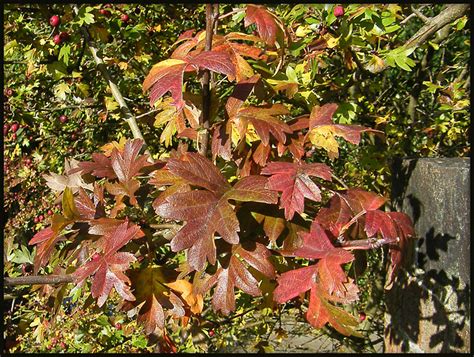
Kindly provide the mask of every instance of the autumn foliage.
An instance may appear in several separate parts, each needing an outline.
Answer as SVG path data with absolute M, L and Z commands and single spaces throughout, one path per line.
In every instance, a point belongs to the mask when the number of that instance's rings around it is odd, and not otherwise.
M 385 198 L 358 188 L 341 187 L 328 163 L 310 161 L 310 149 L 325 152 L 330 160 L 338 159 L 340 139 L 358 145 L 362 135 L 381 135 L 378 131 L 358 125 L 337 124 L 332 120 L 338 104 L 328 103 L 314 106 L 309 114 L 293 118 L 284 104 L 273 101 L 260 74 L 255 72 L 248 59 L 278 63 L 288 42 L 287 32 L 279 19 L 263 6 L 249 5 L 243 9 L 245 27 L 255 26 L 257 34 L 235 33 L 213 35 L 211 50 L 205 50 L 206 31 L 186 31 L 179 38 L 169 59 L 153 65 L 143 83 L 143 90 L 149 93 L 150 104 L 158 110 L 156 118 L 165 128 L 162 133 L 162 142 L 169 147 L 176 138 L 183 139 L 167 156 L 154 161 L 143 150 L 144 143 L 140 138 L 107 145 L 88 162 L 71 162 L 68 172 L 59 177 L 65 184 L 58 189 L 62 194 L 62 213 L 53 215 L 49 227 L 37 233 L 29 243 L 37 245 L 35 272 L 47 264 L 54 250 L 59 249 L 70 264 L 67 269 L 79 286 L 90 286 L 90 293 L 101 307 L 114 289 L 123 300 L 122 310 L 135 310 L 147 333 L 166 331 L 168 319 L 179 319 L 184 326 L 195 316 L 203 313 L 205 296 L 212 296 L 212 309 L 226 315 L 235 310 L 237 289 L 252 296 L 272 296 L 276 306 L 296 298 L 308 300 L 306 319 L 317 329 L 329 324 L 343 335 L 356 335 L 359 320 L 345 310 L 345 306 L 357 300 L 359 289 L 345 268 L 355 259 L 354 250 L 387 247 L 390 255 L 389 281 L 393 280 L 403 260 L 406 241 L 415 235 L 410 220 L 404 213 L 388 212 L 384 209 Z M 191 77 L 201 75 L 205 71 L 211 71 L 217 79 L 231 82 L 235 88 L 224 98 L 211 97 L 210 129 L 203 128 L 201 97 L 183 89 Z M 151 222 L 132 221 L 128 212 L 153 209 L 157 223 L 177 226 L 168 239 L 154 240 Z M 199 132 L 206 130 L 211 140 L 206 157 L 194 151 L 200 147 Z M 166 257 L 180 256 L 180 266 L 167 264 Z M 158 247 L 167 247 L 171 255 L 160 257 Z

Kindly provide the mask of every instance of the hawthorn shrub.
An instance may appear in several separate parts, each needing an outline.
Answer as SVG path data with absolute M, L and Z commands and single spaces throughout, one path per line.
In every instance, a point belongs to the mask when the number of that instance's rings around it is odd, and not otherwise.
M 246 300 L 250 304 L 264 300 L 262 307 L 278 312 L 282 303 L 303 303 L 307 322 L 315 328 L 331 327 L 344 336 L 362 337 L 358 323 L 366 318 L 349 313 L 350 306 L 357 303 L 363 289 L 350 270 L 367 257 L 359 253 L 385 247 L 389 257 L 387 288 L 393 283 L 410 239 L 415 237 L 411 221 L 404 213 L 389 211 L 385 197 L 360 186 L 370 186 L 379 192 L 384 184 L 382 174 L 369 185 L 354 185 L 351 176 L 340 179 L 340 172 L 358 167 L 351 160 L 361 140 L 380 146 L 383 140 L 382 119 L 374 122 L 378 129 L 352 123 L 358 104 L 337 103 L 339 90 L 352 88 L 358 79 L 347 74 L 330 85 L 331 75 L 326 66 L 340 62 L 344 72 L 350 72 L 362 65 L 352 48 L 366 44 L 368 59 L 366 72 L 378 73 L 390 65 L 409 72 L 414 65 L 409 48 L 386 49 L 383 58 L 373 48 L 370 19 L 388 34 L 394 32 L 401 8 L 353 5 L 346 8 L 315 5 L 307 14 L 303 5 L 285 11 L 249 4 L 220 15 L 218 6 L 201 6 L 206 12 L 205 30 L 186 29 L 170 46 L 169 57 L 153 58 L 157 63 L 138 80 L 136 74 L 129 79 L 134 86 L 144 78 L 141 88 L 148 96 L 158 135 L 142 124 L 143 138 L 127 139 L 127 129 L 121 128 L 120 140 L 93 145 L 101 150 L 86 160 L 66 159 L 64 173 L 43 175 L 60 204 L 40 220 L 45 222 L 29 242 L 36 250 L 33 258 L 26 249 L 27 260 L 33 263 L 32 274 L 53 273 L 76 285 L 70 293 L 74 302 L 103 309 L 113 299 L 119 312 L 135 319 L 147 335 L 158 336 L 158 349 L 171 352 L 181 349 L 171 336 L 177 331 L 190 331 L 211 312 L 229 316 Z M 68 14 L 80 18 L 71 25 L 79 31 L 53 45 L 62 45 L 80 35 L 80 27 L 94 23 L 94 16 L 111 17 L 110 7 L 81 7 L 76 15 L 71 7 Z M 135 19 L 120 6 L 114 26 L 128 28 L 126 45 L 144 29 L 132 27 Z M 65 285 L 45 293 L 61 302 L 66 293 Z M 107 33 L 97 30 L 97 39 L 108 44 Z M 121 330 L 123 320 L 102 322 Z M 74 125 L 66 115 L 57 117 L 63 125 Z M 202 324 L 214 336 L 213 324 Z M 376 151 L 365 149 L 366 160 Z M 342 51 L 342 56 L 333 56 L 336 47 Z M 111 111 L 119 108 L 104 100 Z M 119 90 L 124 91 L 127 83 L 122 80 Z M 62 20 L 50 26 L 65 26 Z M 465 110 L 465 102 L 455 110 Z M 135 347 L 146 348 L 135 340 Z M 63 61 L 67 51 L 61 48 Z M 383 166 L 383 159 L 375 167 Z

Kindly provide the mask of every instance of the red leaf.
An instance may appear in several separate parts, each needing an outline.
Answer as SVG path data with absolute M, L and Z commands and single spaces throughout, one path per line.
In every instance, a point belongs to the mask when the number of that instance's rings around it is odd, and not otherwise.
M 166 167 L 170 172 L 180 177 L 190 184 L 204 188 L 215 193 L 220 193 L 228 189 L 230 186 L 225 178 L 223 177 L 218 168 L 203 156 L 195 153 L 187 153 L 180 159 L 170 159 L 167 164 Z
M 397 230 L 395 224 L 389 214 L 385 212 L 378 210 L 371 210 L 366 213 L 365 224 L 365 230 L 368 237 L 372 237 L 376 236 L 379 231 L 383 238 L 387 241 L 396 241 L 398 235 Z
M 80 215 L 81 220 L 82 219 L 88 219 L 86 220 L 94 219 L 96 212 L 96 206 L 92 200 L 82 187 L 80 188 L 79 189 L 79 194 L 74 200 L 75 205 Z
M 393 281 L 399 268 L 404 264 L 406 258 L 405 255 L 408 249 L 408 238 L 415 238 L 415 233 L 412 222 L 409 216 L 402 212 L 388 212 L 387 215 L 389 215 L 393 221 L 398 233 L 398 244 L 390 244 L 389 249 L 391 260 L 391 266 L 390 270 L 387 284 L 390 285 Z
M 269 179 L 268 184 L 268 188 L 282 192 L 280 200 L 280 207 L 285 210 L 285 216 L 287 220 L 291 220 L 295 212 L 302 213 L 304 210 L 304 199 L 305 197 L 314 201 L 321 201 L 320 188 L 311 180 L 309 176 L 315 176 L 327 180 L 331 180 L 331 171 L 329 167 L 324 164 L 316 163 L 310 164 L 302 163 L 270 162 L 262 171 L 262 175 L 272 175 Z
M 336 194 L 330 199 L 329 203 L 329 207 L 321 208 L 317 215 L 315 219 L 324 228 L 330 231 L 334 236 L 334 237 L 338 237 L 341 233 L 341 229 L 351 220 L 354 215 L 346 200 L 342 198 L 340 194 Z
M 317 279 L 317 265 L 312 265 L 307 267 L 297 269 L 286 272 L 280 275 L 277 279 L 278 285 L 273 294 L 274 300 L 278 303 L 283 303 L 311 289 Z
M 100 153 L 92 153 L 92 162 L 78 162 L 79 169 L 72 169 L 69 173 L 77 172 L 78 171 L 82 171 L 82 174 L 90 173 L 97 177 L 104 178 L 113 179 L 117 177 L 112 167 L 111 163 L 110 158 Z
M 76 270 L 73 274 L 76 283 L 79 284 L 88 277 L 94 274 L 91 290 L 93 298 L 98 298 L 98 305 L 102 306 L 110 293 L 113 287 L 123 299 L 131 301 L 135 299 L 126 283 L 130 283 L 130 280 L 123 273 L 136 258 L 131 253 L 123 252 L 116 252 L 131 240 L 142 234 L 139 227 L 134 225 L 128 227 L 128 222 L 124 222 L 114 230 L 102 238 L 106 241 L 103 245 L 103 254 L 98 258 L 90 261 Z
M 354 260 L 354 256 L 349 252 L 340 248 L 335 248 L 328 252 L 317 264 L 319 278 L 321 287 L 330 294 L 336 293 L 336 295 L 340 297 L 346 294 L 344 283 L 348 283 L 348 279 L 344 271 L 341 267 L 341 264 L 344 264 Z
M 179 109 L 183 109 L 184 105 L 182 90 L 184 71 L 187 65 L 187 62 L 180 60 L 175 60 L 181 62 L 172 62 L 174 65 L 165 65 L 163 61 L 154 66 L 145 79 L 143 83 L 143 91 L 145 92 L 150 89 L 150 105 L 152 105 L 167 92 L 169 91 L 174 101 L 175 106 Z
M 329 314 L 327 310 L 324 306 L 319 296 L 316 285 L 314 285 L 311 289 L 310 293 L 310 297 L 308 309 L 306 315 L 307 320 L 313 327 L 317 328 L 321 328 L 329 322 Z
M 181 45 L 173 54 L 172 58 L 158 63 L 151 70 L 145 79 L 142 86 L 144 92 L 151 90 L 150 95 L 150 105 L 152 105 L 167 92 L 171 92 L 174 103 L 179 110 L 183 109 L 184 105 L 182 89 L 184 72 L 202 69 L 207 69 L 227 75 L 231 81 L 235 76 L 235 69 L 229 54 L 224 51 L 206 51 L 192 55 L 187 52 L 197 44 L 197 39 L 198 35 L 196 35 L 195 40 L 189 41 Z
M 197 55 L 188 62 L 189 64 L 194 66 L 198 69 L 207 69 L 212 71 L 218 73 L 224 74 L 232 78 L 235 77 L 235 68 L 232 62 L 228 53 L 223 51 L 211 50 L 213 51 L 204 51 Z
M 316 221 L 313 221 L 310 232 L 299 232 L 298 234 L 303 242 L 302 246 L 291 252 L 292 256 L 302 257 L 310 259 L 320 259 L 326 257 L 329 252 L 336 249 L 330 241 L 324 230 L 322 228 Z
M 46 264 L 47 264 L 52 253 L 55 245 L 59 239 L 58 233 L 54 232 L 52 228 L 50 227 L 40 231 L 34 235 L 32 239 L 29 241 L 29 245 L 38 244 L 36 253 L 34 261 L 34 272 L 36 275 L 40 268 Z
M 276 41 L 278 36 L 283 34 L 282 26 L 277 17 L 267 10 L 264 6 L 252 5 L 248 4 L 246 10 L 246 16 L 244 20 L 245 28 L 252 24 L 255 24 L 258 32 L 260 36 L 268 45 L 273 46 Z
M 337 237 L 343 233 L 342 228 L 351 221 L 351 220 L 355 215 L 375 210 L 383 205 L 387 199 L 374 193 L 368 192 L 364 190 L 355 188 L 357 189 L 349 189 L 344 192 L 338 193 L 332 197 L 329 203 L 329 207 L 321 209 L 315 219 L 326 229 L 330 230 L 333 235 Z

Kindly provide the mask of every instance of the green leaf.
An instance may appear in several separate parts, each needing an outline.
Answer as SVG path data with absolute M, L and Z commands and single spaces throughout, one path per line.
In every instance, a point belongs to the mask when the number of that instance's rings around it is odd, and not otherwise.
M 90 12 L 95 8 L 87 6 L 89 7 L 83 7 L 79 10 L 78 17 L 79 17 L 78 24 L 81 26 L 85 24 L 91 24 L 95 22 L 94 17 L 94 15 L 90 13 Z
M 65 64 L 67 66 L 69 62 L 69 58 L 71 50 L 71 46 L 66 44 L 61 47 L 58 58 L 59 60 L 63 60 L 63 61 Z

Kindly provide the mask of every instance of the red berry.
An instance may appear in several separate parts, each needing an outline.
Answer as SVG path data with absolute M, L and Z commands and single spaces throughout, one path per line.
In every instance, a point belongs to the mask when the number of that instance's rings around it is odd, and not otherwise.
M 59 26 L 60 22 L 60 19 L 58 15 L 54 15 L 50 18 L 49 22 L 51 26 L 55 27 Z
M 339 17 L 343 16 L 344 14 L 344 10 L 343 6 L 339 5 L 337 5 L 336 7 L 335 5 L 334 12 L 334 16 Z
M 213 337 L 215 334 L 214 330 L 210 330 L 209 333 L 209 337 Z
M 68 121 L 68 117 L 66 115 L 62 115 L 59 117 L 59 121 L 62 123 L 66 123 Z
M 39 221 L 43 221 L 44 220 L 44 216 L 42 215 L 41 215 L 38 217 Z
M 3 135 L 6 136 L 8 134 L 10 127 L 8 124 L 4 124 L 3 129 Z
M 121 323 L 117 322 L 116 324 L 115 322 L 115 328 L 119 330 L 123 327 L 122 326 Z
M 27 158 L 25 161 L 25 164 L 28 166 L 32 164 L 32 162 L 31 158 Z
M 50 209 L 47 211 L 47 214 L 51 216 L 52 215 L 55 213 Z
M 359 319 L 361 322 L 365 320 L 366 318 L 366 313 L 362 311 L 360 312 L 359 313 Z
M 122 14 L 121 17 L 121 21 L 125 23 L 129 21 L 129 16 L 126 14 Z
M 92 257 L 93 262 L 94 261 L 100 258 L 100 254 L 98 253 L 94 253 Z
M 11 132 L 16 133 L 16 132 L 19 128 L 19 124 L 17 123 L 13 123 L 10 128 Z
M 39 218 L 38 217 L 34 217 L 33 221 L 35 222 L 33 223 L 38 223 L 39 222 Z
M 13 140 L 16 140 L 17 139 L 17 135 L 15 132 L 12 136 Z
M 62 40 L 60 35 L 58 34 L 54 36 L 53 39 L 54 44 L 58 45 L 61 44 Z

